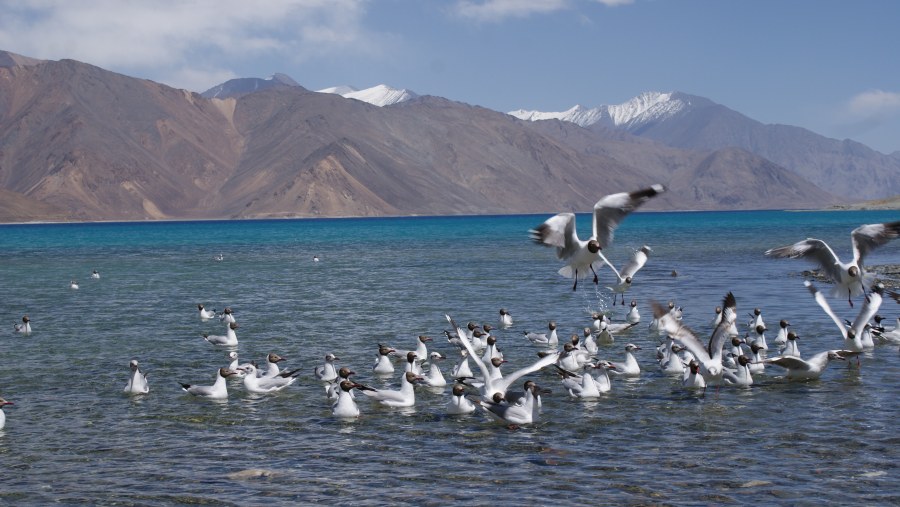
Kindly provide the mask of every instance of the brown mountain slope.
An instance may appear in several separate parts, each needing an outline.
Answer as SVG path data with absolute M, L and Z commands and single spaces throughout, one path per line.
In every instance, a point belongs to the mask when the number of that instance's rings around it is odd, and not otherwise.
M 11 58 L 0 59 L 0 189 L 15 192 L 17 206 L 6 206 L 7 220 L 58 219 L 60 209 L 67 220 L 120 220 L 311 216 L 357 216 L 587 211 L 600 196 L 662 182 L 674 189 L 647 207 L 658 209 L 719 209 L 773 207 L 808 207 L 810 203 L 831 204 L 839 201 L 804 182 L 785 178 L 777 166 L 765 165 L 758 159 L 723 152 L 702 163 L 708 153 L 657 150 L 649 143 L 618 134 L 608 139 L 582 129 L 555 136 L 501 113 L 433 97 L 425 97 L 383 108 L 335 95 L 310 92 L 301 87 L 252 93 L 236 99 L 204 99 L 199 95 L 72 61 L 27 61 Z M 751 182 L 756 177 L 765 192 L 746 192 L 740 200 L 720 188 L 725 183 Z M 705 178 L 708 172 L 716 172 L 718 180 Z

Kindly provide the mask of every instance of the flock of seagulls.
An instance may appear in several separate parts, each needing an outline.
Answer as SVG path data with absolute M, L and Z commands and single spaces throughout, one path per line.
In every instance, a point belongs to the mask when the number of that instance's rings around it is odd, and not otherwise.
M 635 300 L 631 300 L 625 320 L 613 323 L 605 313 L 593 313 L 582 334 L 561 339 L 556 321 L 548 321 L 546 332 L 521 331 L 524 342 L 535 347 L 535 360 L 511 370 L 491 323 L 459 325 L 447 314 L 448 329 L 442 332 L 458 361 L 445 371 L 440 367 L 448 355 L 429 349 L 435 341 L 427 335 L 417 336 L 414 348 L 404 351 L 379 343 L 369 373 L 386 385 L 400 371 L 396 389 L 355 380 L 355 371 L 330 352 L 310 375 L 323 386 L 322 402 L 337 419 L 355 419 L 362 415 L 360 399 L 389 408 L 414 407 L 418 388 L 439 392 L 451 387 L 445 413 L 455 416 L 479 411 L 512 428 L 539 421 L 543 397 L 553 392 L 552 386 L 538 385 L 530 376 L 545 370 L 555 374 L 564 393 L 575 399 L 597 399 L 614 392 L 616 377 L 640 377 L 643 369 L 635 354 L 643 349 L 626 339 L 643 322 Z M 852 231 L 853 259 L 843 263 L 823 241 L 810 238 L 792 245 L 766 250 L 765 255 L 777 258 L 801 258 L 814 262 L 834 285 L 832 294 L 853 303 L 853 297 L 865 297 L 855 321 L 846 323 L 833 312 L 825 296 L 810 281 L 804 282 L 813 298 L 837 327 L 840 346 L 801 358 L 799 338 L 786 319 L 781 320 L 771 355 L 761 309 L 754 309 L 743 336 L 739 330 L 737 298 L 730 292 L 725 295 L 712 320 L 708 339 L 683 324 L 683 308 L 652 301 L 653 321 L 645 329 L 658 338 L 656 361 L 660 371 L 675 378 L 685 389 L 705 389 L 709 386 L 751 386 L 754 377 L 773 365 L 781 369 L 788 380 L 818 379 L 832 361 L 846 361 L 875 346 L 876 341 L 900 345 L 900 317 L 893 328 L 885 327 L 878 312 L 886 294 L 900 303 L 900 296 L 883 288 L 864 267 L 864 259 L 872 250 L 900 236 L 900 222 L 862 225 Z M 594 284 L 600 286 L 597 272 L 605 263 L 615 275 L 616 282 L 609 286 L 615 304 L 625 305 L 625 295 L 653 251 L 646 244 L 637 250 L 620 272 L 601 252 L 612 243 L 615 229 L 629 214 L 654 197 L 667 191 L 661 184 L 636 191 L 605 196 L 594 205 L 591 237 L 582 241 L 575 231 L 575 214 L 559 213 L 529 232 L 537 244 L 555 248 L 557 257 L 565 263 L 558 274 L 574 280 L 572 290 L 577 290 L 578 281 L 592 274 Z M 265 368 L 254 362 L 240 363 L 237 355 L 239 325 L 230 306 L 219 312 L 197 305 L 200 322 L 218 321 L 225 327 L 224 335 L 202 333 L 202 338 L 213 347 L 227 350 L 228 366 L 216 366 L 212 385 L 179 383 L 185 393 L 200 398 L 227 400 L 230 383 L 241 382 L 246 392 L 261 395 L 276 393 L 296 384 L 301 370 L 282 370 L 279 365 L 285 358 L 275 353 L 267 354 Z M 150 392 L 148 377 L 135 358 L 129 362 L 130 373 L 123 392 L 140 397 Z M 602 351 L 623 342 L 622 361 L 601 357 Z M 501 307 L 497 324 L 501 330 L 513 327 L 512 314 Z M 16 333 L 27 335 L 33 331 L 27 314 L 13 326 Z M 0 429 L 5 424 L 4 406 L 13 404 L 0 398 Z

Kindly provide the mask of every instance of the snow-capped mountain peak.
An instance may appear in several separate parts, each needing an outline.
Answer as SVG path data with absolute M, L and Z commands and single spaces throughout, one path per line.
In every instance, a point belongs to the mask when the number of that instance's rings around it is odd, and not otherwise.
M 318 91 L 322 93 L 332 93 L 340 95 L 346 98 L 350 98 L 358 100 L 381 107 L 406 101 L 418 97 L 418 95 L 411 91 L 406 89 L 397 89 L 384 84 L 380 84 L 370 88 L 360 90 L 347 86 L 339 86 L 323 89 Z
M 583 127 L 599 123 L 615 127 L 626 127 L 639 123 L 644 123 L 672 116 L 691 104 L 675 93 L 645 92 L 620 105 L 604 105 L 594 108 L 587 108 L 579 104 L 564 112 L 547 112 L 520 110 L 509 112 L 512 116 L 529 121 L 553 119 L 575 123 Z

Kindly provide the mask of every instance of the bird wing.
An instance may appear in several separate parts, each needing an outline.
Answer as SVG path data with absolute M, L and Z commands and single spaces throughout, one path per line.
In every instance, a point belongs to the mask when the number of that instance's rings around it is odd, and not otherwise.
M 575 217 L 574 213 L 560 213 L 547 220 L 536 228 L 529 231 L 532 239 L 537 243 L 545 246 L 557 248 L 557 256 L 561 259 L 566 259 L 578 251 L 579 239 L 577 235 Z
M 481 359 L 468 339 L 464 330 L 456 324 L 450 316 L 445 314 L 447 320 L 456 331 L 460 341 L 468 352 L 470 358 L 474 361 L 481 371 L 486 388 L 491 384 L 490 373 L 484 362 Z
M 808 362 L 800 358 L 792 356 L 781 356 L 765 359 L 764 363 L 769 363 L 777 365 L 787 369 L 800 370 L 807 370 L 811 367 Z
M 883 300 L 882 296 L 878 292 L 872 291 L 864 303 L 858 315 L 851 326 L 856 336 L 861 336 L 867 323 L 869 323 L 878 311 L 881 305 Z
M 491 396 L 495 392 L 499 391 L 504 392 L 516 381 L 523 376 L 532 373 L 557 362 L 559 358 L 559 352 L 554 352 L 541 358 L 530 366 L 517 370 L 496 380 L 492 381 L 492 386 L 493 392 L 485 392 L 486 395 Z
M 853 248 L 854 261 L 861 267 L 865 257 L 874 249 L 888 242 L 893 239 L 900 237 L 900 221 L 878 224 L 868 224 L 858 227 L 851 232 L 851 236 Z
M 655 301 L 651 302 L 654 312 L 654 317 L 658 320 L 659 328 L 669 335 L 674 341 L 678 342 L 688 350 L 699 360 L 705 362 L 711 359 L 707 350 L 690 329 L 680 323 L 675 317 L 670 314 L 668 307 L 662 305 Z
M 621 273 L 621 278 L 633 277 L 645 264 L 648 258 L 647 254 L 640 249 L 635 251 L 630 260 L 623 269 Z
M 721 362 L 723 348 L 729 337 L 728 331 L 734 323 L 737 315 L 736 300 L 731 291 L 723 299 L 722 306 L 723 310 L 721 320 L 714 330 L 710 338 L 707 351 L 710 357 Z
M 788 246 L 770 249 L 764 253 L 768 256 L 782 258 L 802 258 L 815 263 L 826 273 L 829 278 L 836 281 L 840 279 L 841 274 L 838 265 L 840 261 L 836 254 L 824 241 L 813 238 L 807 238 L 807 239 Z
M 650 187 L 636 191 L 611 194 L 603 197 L 594 205 L 593 216 L 593 236 L 600 244 L 601 248 L 605 248 L 612 243 L 614 232 L 622 220 L 652 197 L 666 191 L 665 186 L 656 183 Z
M 816 301 L 828 316 L 829 315 L 836 324 L 841 332 L 842 336 L 847 339 L 848 334 L 847 329 L 842 321 L 834 313 L 824 295 L 809 281 L 804 281 L 804 284 L 814 297 Z

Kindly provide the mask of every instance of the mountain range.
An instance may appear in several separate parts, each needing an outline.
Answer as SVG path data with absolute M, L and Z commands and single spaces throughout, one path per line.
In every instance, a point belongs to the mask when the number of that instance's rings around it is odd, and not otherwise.
M 882 155 L 858 143 L 828 139 L 797 127 L 763 125 L 706 99 L 679 93 L 641 95 L 635 107 L 624 105 L 567 117 L 553 113 L 503 112 L 381 85 L 364 91 L 342 86 L 314 93 L 285 75 L 231 80 L 201 94 L 131 77 L 73 60 L 44 61 L 0 51 L 0 221 L 131 220 L 450 214 L 587 212 L 601 195 L 663 183 L 671 190 L 649 204 L 646 209 L 704 209 L 817 208 L 900 194 L 900 160 L 898 154 Z

